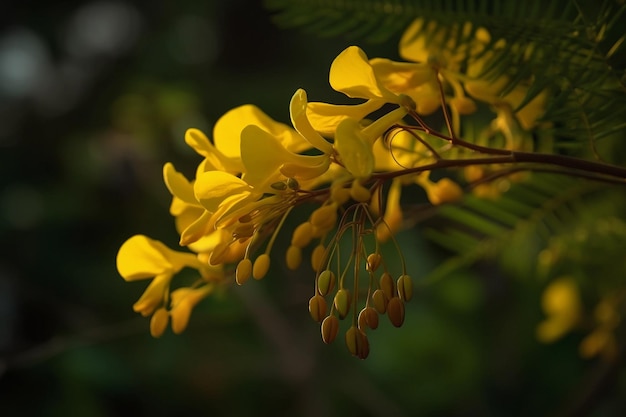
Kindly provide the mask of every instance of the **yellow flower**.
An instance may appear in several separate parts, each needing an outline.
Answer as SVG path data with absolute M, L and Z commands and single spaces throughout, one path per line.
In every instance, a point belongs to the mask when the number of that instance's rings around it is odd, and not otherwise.
M 243 105 L 230 110 L 218 119 L 213 130 L 215 144 L 216 148 L 226 156 L 230 158 L 241 158 L 241 133 L 246 126 L 254 125 L 265 131 L 275 138 L 286 149 L 292 152 L 300 152 L 308 149 L 312 146 L 300 135 L 292 128 L 285 124 L 275 121 L 254 105 Z
M 404 220 L 400 202 L 402 187 L 402 180 L 399 178 L 395 178 L 391 183 L 387 197 L 385 210 L 383 216 L 383 221 L 376 226 L 376 237 L 380 242 L 384 242 L 388 240 L 402 228 Z
M 134 304 L 133 309 L 145 316 L 150 315 L 166 301 L 172 276 L 185 267 L 190 267 L 202 271 L 203 276 L 209 278 L 215 271 L 209 269 L 208 265 L 200 262 L 195 254 L 175 251 L 170 249 L 162 243 L 142 235 L 135 235 L 127 240 L 119 249 L 116 260 L 118 272 L 126 281 L 131 281 L 147 279 L 153 279 L 140 299 Z
M 566 276 L 557 279 L 550 284 L 544 291 L 542 298 L 542 307 L 547 316 L 547 318 L 539 324 L 536 330 L 538 339 L 542 342 L 549 343 L 557 340 L 574 327 L 578 322 L 581 316 L 581 304 L 578 289 L 573 279 Z
M 414 62 L 429 63 L 453 71 L 459 70 L 464 61 L 478 56 L 490 42 L 491 38 L 487 30 L 481 27 L 476 28 L 470 41 L 467 41 L 473 28 L 471 22 L 466 22 L 460 27 L 456 24 L 451 27 L 441 26 L 437 28 L 438 23 L 434 21 L 428 22 L 424 27 L 425 21 L 421 18 L 417 18 L 404 32 L 399 44 L 400 56 L 405 59 Z
M 609 360 L 614 359 L 618 352 L 618 341 L 615 334 L 615 329 L 621 324 L 621 318 L 619 310 L 620 297 L 613 294 L 611 294 L 601 299 L 594 309 L 594 319 L 596 327 L 593 331 L 582 340 L 579 349 L 581 356 L 588 358 L 600 355 Z
M 328 154 L 316 155 L 302 155 L 290 151 L 275 139 L 272 135 L 255 125 L 249 125 L 241 133 L 241 146 L 242 158 L 245 168 L 243 179 L 253 187 L 268 192 L 272 183 L 289 177 L 306 180 L 317 177 L 325 173 L 330 165 L 330 159 Z
M 424 97 L 419 91 L 419 87 L 432 83 L 435 78 L 435 74 L 431 68 L 420 64 L 395 62 L 385 59 L 376 59 L 370 60 L 362 49 L 356 46 L 350 46 L 340 53 L 332 63 L 329 78 L 331 86 L 337 91 L 341 92 L 352 98 L 359 98 L 368 100 L 372 102 L 372 107 L 378 106 L 379 109 L 384 103 L 391 103 L 406 107 L 419 108 L 420 102 Z
M 210 223 L 211 213 L 204 208 L 195 197 L 193 184 L 184 177 L 181 173 L 177 172 L 171 163 L 165 163 L 163 170 L 163 175 L 165 184 L 172 195 L 172 201 L 170 207 L 170 213 L 175 219 L 176 228 L 180 235 L 179 245 L 188 247 L 196 252 L 203 252 L 211 249 L 214 245 L 211 238 L 207 235 L 211 232 Z
M 176 334 L 180 334 L 185 330 L 188 324 L 192 310 L 201 300 L 205 298 L 213 291 L 214 287 L 211 285 L 206 285 L 196 288 L 186 287 L 177 289 L 171 293 L 171 306 L 170 315 L 172 323 L 172 331 Z

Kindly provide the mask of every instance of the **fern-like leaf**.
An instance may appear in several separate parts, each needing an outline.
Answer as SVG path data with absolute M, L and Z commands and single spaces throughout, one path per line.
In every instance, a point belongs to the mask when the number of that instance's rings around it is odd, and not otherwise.
M 549 129 L 562 147 L 576 148 L 579 154 L 590 148 L 598 159 L 608 159 L 609 150 L 602 156 L 597 150 L 599 141 L 617 135 L 624 136 L 626 113 L 626 39 L 623 28 L 626 24 L 626 3 L 618 1 L 564 0 L 514 2 L 502 0 L 448 1 L 406 0 L 266 0 L 267 7 L 276 12 L 275 21 L 283 27 L 300 27 L 309 32 L 324 36 L 343 35 L 352 39 L 362 38 L 367 41 L 383 41 L 400 34 L 414 19 L 421 18 L 428 22 L 416 35 L 424 35 L 432 41 L 440 38 L 431 35 L 444 33 L 454 40 L 452 47 L 468 41 L 481 26 L 491 33 L 491 42 L 483 53 L 489 55 L 482 76 L 491 79 L 506 76 L 510 82 L 500 94 L 505 95 L 521 83 L 530 86 L 522 106 L 546 90 L 549 94 L 544 128 Z M 471 31 L 452 30 L 467 22 L 472 22 Z
M 534 174 L 532 181 L 515 185 L 506 193 L 494 200 L 487 200 L 469 195 L 461 205 L 443 206 L 437 216 L 444 221 L 437 223 L 437 228 L 427 229 L 427 237 L 455 254 L 431 273 L 429 280 L 439 279 L 454 269 L 468 266 L 479 260 L 498 259 L 513 274 L 524 277 L 537 275 L 539 254 L 554 241 L 571 235 L 572 230 L 585 230 L 586 225 L 592 228 L 598 218 L 617 218 L 620 202 L 625 203 L 619 197 L 621 192 L 616 188 L 593 182 L 582 181 L 573 178 L 546 174 Z M 566 238 L 559 241 L 564 245 L 571 241 Z

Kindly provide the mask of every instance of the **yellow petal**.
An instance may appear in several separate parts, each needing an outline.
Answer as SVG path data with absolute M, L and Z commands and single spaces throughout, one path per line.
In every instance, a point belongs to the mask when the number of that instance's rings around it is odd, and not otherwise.
M 307 104 L 308 104 L 306 92 L 302 89 L 298 89 L 293 96 L 290 103 L 290 115 L 292 123 L 297 132 L 301 134 L 311 145 L 326 154 L 332 154 L 332 145 L 325 139 L 314 129 L 309 121 L 307 113 Z
M 416 62 L 428 62 L 429 52 L 426 46 L 426 40 L 422 33 L 424 21 L 421 17 L 412 22 L 402 35 L 399 46 L 399 52 L 401 57 L 406 60 Z
M 222 242 L 232 239 L 232 234 L 227 231 L 223 229 L 213 230 L 210 234 L 205 235 L 196 241 L 189 244 L 188 248 L 195 252 L 200 253 L 210 253 Z
M 325 155 L 318 156 L 311 156 L 311 163 L 314 163 L 313 158 L 320 160 L 317 165 L 311 165 L 299 163 L 289 163 L 283 164 L 280 168 L 280 173 L 289 178 L 296 178 L 300 180 L 310 180 L 321 177 L 325 173 L 327 172 L 330 167 L 330 158 Z
M 374 167 L 374 156 L 372 150 L 372 143 L 362 136 L 360 133 L 361 128 L 358 121 L 351 119 L 345 119 L 338 125 L 334 145 L 336 151 L 341 156 L 341 160 L 345 168 L 356 178 L 367 178 L 372 174 Z
M 363 103 L 354 105 L 338 105 L 319 102 L 309 102 L 306 110 L 308 119 L 312 127 L 321 134 L 330 137 L 334 136 L 337 126 L 340 122 L 347 118 L 352 118 L 357 120 L 361 120 L 370 114 L 382 107 L 387 101 L 380 99 L 372 99 Z
M 181 234 L 179 244 L 182 246 L 186 246 L 197 241 L 206 235 L 210 234 L 213 230 L 210 224 L 212 213 L 204 210 L 201 215 L 193 222 L 186 227 Z
M 572 278 L 562 277 L 552 282 L 545 290 L 542 296 L 542 309 L 549 315 L 558 315 L 563 316 L 578 317 L 581 309 L 578 288 Z
M 542 309 L 547 314 L 547 319 L 540 323 L 537 328 L 537 337 L 540 341 L 548 343 L 558 339 L 575 326 L 580 316 L 581 307 L 578 289 L 573 279 L 566 277 L 562 277 L 555 280 L 545 289 L 541 299 Z
M 169 248 L 159 241 L 148 238 L 143 235 L 135 235 L 126 241 L 120 248 L 116 260 L 118 271 L 125 280 L 130 281 L 144 279 L 166 273 L 175 273 L 186 267 L 201 269 L 205 267 L 198 259 L 196 254 L 176 251 Z
M 240 136 L 243 129 L 249 125 L 255 125 L 274 136 L 286 148 L 295 152 L 299 152 L 310 148 L 310 144 L 293 129 L 287 125 L 275 121 L 257 107 L 253 105 L 244 105 L 233 109 L 224 114 L 216 123 L 214 129 L 214 139 L 216 147 L 228 157 L 240 157 L 241 153 L 240 144 Z
M 403 215 L 400 202 L 402 187 L 400 179 L 394 179 L 391 183 L 387 197 L 386 207 L 383 217 L 384 222 L 379 224 L 376 229 L 376 238 L 382 242 L 387 241 L 401 229 L 403 222 Z
M 280 180 L 283 176 L 280 171 L 280 167 L 286 164 L 290 164 L 292 168 L 296 167 L 295 172 L 298 171 L 297 167 L 301 167 L 304 169 L 318 167 L 323 164 L 328 160 L 328 155 L 319 155 L 313 156 L 296 154 L 289 151 L 269 133 L 254 125 L 250 125 L 243 130 L 241 135 L 242 153 L 242 160 L 246 169 L 243 179 L 254 188 L 258 190 L 262 190 L 270 184 Z
M 382 58 L 375 58 L 370 60 L 371 65 L 378 81 L 384 85 L 387 89 L 397 94 L 404 94 L 417 87 L 429 82 L 436 82 L 436 74 L 430 65 L 423 63 L 422 64 L 402 62 L 398 62 Z
M 194 185 L 194 191 L 197 199 L 209 212 L 216 212 L 220 204 L 225 198 L 234 195 L 242 195 L 244 198 L 252 192 L 252 187 L 247 183 L 241 179 L 229 173 L 218 171 L 208 171 L 198 176 Z
M 176 171 L 172 163 L 167 162 L 163 168 L 163 175 L 165 184 L 171 194 L 186 203 L 192 205 L 199 205 L 195 197 L 192 184 L 186 179 L 184 175 Z
M 188 227 L 198 219 L 206 210 L 201 205 L 193 206 L 181 203 L 181 207 L 176 213 L 172 213 L 172 209 L 170 209 L 171 214 L 175 216 L 175 224 L 177 232 L 181 233 Z M 175 198 L 174 197 L 173 201 L 181 201 Z
M 369 99 L 373 98 L 384 99 L 390 102 L 394 102 L 398 97 L 383 86 L 378 81 L 365 53 L 358 47 L 354 46 L 350 46 L 343 51 L 336 57 L 331 66 L 329 79 L 332 88 L 353 98 L 364 98 Z
M 221 152 L 213 145 L 202 131 L 193 128 L 187 130 L 185 134 L 185 142 L 199 154 L 205 158 L 202 171 L 213 170 L 219 170 L 234 173 L 241 172 L 241 165 L 238 156 L 234 156 L 228 157 Z
M 192 310 L 199 302 L 210 294 L 213 289 L 213 285 L 204 285 L 204 286 L 197 288 L 184 287 L 171 292 L 171 302 L 172 308 L 170 311 L 172 325 L 172 329 L 175 334 L 180 334 L 185 330 L 188 324 Z
M 179 198 L 175 196 L 173 196 L 170 206 L 170 207 L 169 211 L 172 216 L 179 216 L 189 209 L 190 208 L 194 208 L 198 206 L 196 204 L 192 205 L 191 205 L 185 202 Z
M 160 242 L 149 238 L 143 235 L 135 235 L 122 244 L 118 252 L 116 260 L 118 272 L 125 280 L 130 281 L 150 278 L 168 272 L 175 272 L 180 269 L 182 265 L 173 263 L 172 259 L 176 260 L 176 257 L 169 256 L 173 251 Z
M 137 302 L 133 306 L 133 310 L 145 317 L 151 314 L 164 303 L 165 295 L 170 285 L 172 274 L 162 274 L 155 277 Z

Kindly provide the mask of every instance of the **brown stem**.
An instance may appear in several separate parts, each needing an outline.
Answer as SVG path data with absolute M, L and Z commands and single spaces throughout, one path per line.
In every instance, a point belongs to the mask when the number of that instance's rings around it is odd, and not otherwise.
M 525 163 L 538 164 L 538 167 L 527 166 L 528 170 L 538 169 L 540 170 L 549 167 L 562 167 L 571 171 L 564 171 L 561 173 L 588 177 L 590 173 L 597 174 L 608 177 L 611 182 L 626 183 L 626 168 L 618 166 L 562 155 L 515 151 L 505 151 L 508 155 L 460 159 L 443 159 L 421 166 L 383 174 L 379 174 L 379 177 L 388 179 L 400 176 L 438 169 L 453 168 L 463 167 L 473 165 L 506 164 Z M 490 151 L 495 151 L 499 154 L 501 150 L 492 148 L 486 148 Z M 602 176 L 593 179 L 603 180 Z M 618 179 L 622 181 L 614 181 Z

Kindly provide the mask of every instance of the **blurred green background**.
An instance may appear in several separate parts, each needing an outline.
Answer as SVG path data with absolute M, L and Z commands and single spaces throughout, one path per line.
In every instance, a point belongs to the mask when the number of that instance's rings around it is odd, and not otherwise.
M 402 329 L 394 329 L 386 319 L 370 336 L 371 354 L 365 362 L 351 357 L 340 339 L 328 347 L 321 342 L 318 325 L 310 319 L 306 305 L 313 290 L 313 275 L 305 270 L 290 274 L 276 261 L 268 278 L 211 298 L 197 308 L 184 335 L 167 334 L 157 341 L 149 336 L 148 321 L 136 315 L 131 308 L 146 283 L 124 283 L 115 270 L 115 254 L 123 241 L 138 232 L 175 246 L 178 239 L 168 212 L 170 196 L 161 179 L 161 166 L 169 160 L 190 176 L 200 159 L 182 141 L 187 127 L 199 127 L 208 133 L 219 116 L 236 105 L 254 103 L 279 121 L 289 122 L 288 103 L 296 88 L 306 88 L 312 101 L 337 101 L 343 98 L 328 87 L 328 70 L 333 58 L 348 45 L 358 43 L 369 55 L 397 59 L 397 38 L 376 46 L 341 37 L 326 39 L 276 27 L 260 0 L 123 2 L 102 0 L 54 2 L 4 1 L 0 7 L 0 354 L 0 416 L 184 416 L 189 415 L 236 416 L 464 416 L 625 415 L 626 371 L 597 360 L 580 360 L 577 351 L 580 335 L 571 335 L 552 345 L 540 345 L 534 338 L 536 324 L 542 319 L 539 302 L 541 285 L 509 279 L 490 264 L 445 278 L 414 297 Z M 417 280 L 447 255 L 421 239 L 418 228 L 401 234 L 404 253 Z

